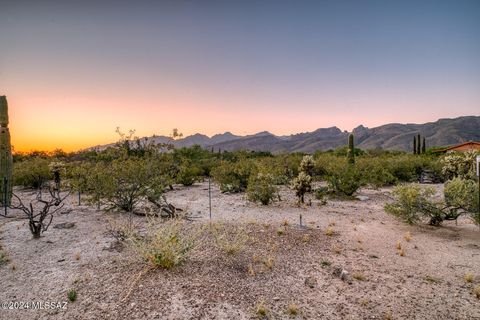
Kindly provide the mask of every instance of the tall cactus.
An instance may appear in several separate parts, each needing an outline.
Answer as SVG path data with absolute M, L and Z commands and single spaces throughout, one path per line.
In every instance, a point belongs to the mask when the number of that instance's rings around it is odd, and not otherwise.
M 352 134 L 349 135 L 348 146 L 348 161 L 350 164 L 354 164 L 355 162 L 354 145 L 354 135 Z
M 3 205 L 10 205 L 12 196 L 12 172 L 13 162 L 11 148 L 10 134 L 8 126 L 9 121 L 8 116 L 8 105 L 7 101 L 6 96 L 0 96 L 0 180 L 0 203 Z

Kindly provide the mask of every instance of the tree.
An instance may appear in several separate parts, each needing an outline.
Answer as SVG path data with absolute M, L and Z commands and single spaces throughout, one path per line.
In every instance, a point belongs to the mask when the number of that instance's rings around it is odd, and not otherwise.
M 416 136 L 414 136 L 413 139 L 413 154 L 417 154 L 417 150 L 416 143 L 417 143 Z

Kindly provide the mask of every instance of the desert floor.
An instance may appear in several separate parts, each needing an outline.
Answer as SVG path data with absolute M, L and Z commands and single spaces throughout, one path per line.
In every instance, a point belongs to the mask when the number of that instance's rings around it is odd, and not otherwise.
M 184 264 L 171 270 L 146 270 L 145 265 L 128 245 L 119 245 L 106 229 L 114 221 L 120 222 L 129 218 L 143 226 L 146 218 L 130 214 L 106 213 L 90 206 L 78 206 L 74 196 L 69 199 L 67 205 L 72 211 L 67 214 L 57 214 L 51 226 L 40 239 L 32 239 L 25 220 L 18 219 L 19 213 L 11 212 L 12 218 L 0 218 L 0 246 L 10 260 L 0 266 L 0 302 L 19 301 L 68 301 L 67 292 L 74 287 L 78 294 L 77 300 L 67 304 L 65 309 L 45 310 L 0 310 L 1 319 L 258 319 L 257 306 L 263 304 L 270 319 L 480 319 L 480 300 L 473 295 L 473 288 L 480 285 L 480 230 L 466 218 L 437 227 L 407 225 L 384 212 L 383 207 L 390 198 L 390 189 L 362 189 L 358 194 L 369 197 L 365 200 L 329 200 L 325 206 L 312 198 L 310 206 L 296 206 L 293 191 L 281 188 L 281 201 L 266 207 L 248 202 L 243 194 L 222 194 L 212 185 L 212 220 L 244 228 L 249 237 L 249 243 L 241 253 L 229 256 L 207 241 L 199 245 Z M 191 224 L 209 225 L 207 182 L 189 187 L 177 186 L 166 195 L 170 202 L 197 217 Z M 75 222 L 74 228 L 59 229 L 52 226 L 65 222 Z M 21 197 L 25 199 L 35 197 L 31 191 L 21 191 Z M 296 316 L 288 313 L 289 304 L 299 308 Z M 476 275 L 472 283 L 467 283 L 464 278 L 468 274 Z M 299 215 L 307 228 L 299 227 Z M 403 250 L 403 257 L 397 247 L 399 241 Z M 344 277 L 338 276 L 343 269 Z

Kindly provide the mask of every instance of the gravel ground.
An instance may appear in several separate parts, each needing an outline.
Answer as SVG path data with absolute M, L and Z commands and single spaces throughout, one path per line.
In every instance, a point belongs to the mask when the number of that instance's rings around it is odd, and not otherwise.
M 76 301 L 68 303 L 64 309 L 40 310 L 0 310 L 1 319 L 257 319 L 256 306 L 265 305 L 269 319 L 480 319 L 480 300 L 473 295 L 473 288 L 480 285 L 480 230 L 467 219 L 446 223 L 441 227 L 409 226 L 384 213 L 383 206 L 389 199 L 390 189 L 364 189 L 359 192 L 368 200 L 329 200 L 325 206 L 312 198 L 310 206 L 297 207 L 292 190 L 281 188 L 281 201 L 267 207 L 247 202 L 244 194 L 223 194 L 213 185 L 212 194 L 212 220 L 244 228 L 249 237 L 247 247 L 238 254 L 230 256 L 219 250 L 208 237 L 195 249 L 186 263 L 172 270 L 149 270 L 129 247 L 120 246 L 106 231 L 110 221 L 124 221 L 128 215 L 102 212 L 88 206 L 77 206 L 74 196 L 66 206 L 73 210 L 68 214 L 58 214 L 49 230 L 39 239 L 32 239 L 25 220 L 10 218 L 0 218 L 0 247 L 10 260 L 0 266 L 0 301 L 42 301 L 67 302 L 67 291 L 75 289 L 79 295 Z M 196 217 L 193 226 L 209 225 L 207 183 L 200 183 L 191 187 L 177 187 L 167 194 L 169 201 Z M 52 226 L 64 222 L 75 222 L 75 227 L 68 229 L 57 229 Z M 299 308 L 296 317 L 288 312 L 289 304 Z M 130 215 L 134 222 L 143 224 L 146 218 Z M 474 274 L 473 284 L 464 280 L 465 274 Z M 32 192 L 21 192 L 22 199 L 33 198 Z M 405 255 L 400 255 L 396 247 L 400 241 Z M 298 227 L 300 214 L 306 228 Z M 412 237 L 408 241 L 404 238 L 407 233 Z

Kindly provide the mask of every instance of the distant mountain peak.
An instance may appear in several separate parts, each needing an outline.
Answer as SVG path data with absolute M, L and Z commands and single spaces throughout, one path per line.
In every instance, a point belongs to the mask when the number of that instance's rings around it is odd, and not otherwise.
M 198 133 L 189 136 L 182 139 L 174 140 L 169 137 L 161 136 L 155 136 L 148 139 L 157 143 L 171 143 L 176 147 L 189 147 L 196 144 L 202 147 L 217 150 L 226 150 L 231 151 L 243 149 L 259 151 L 269 151 L 274 153 L 287 152 L 301 152 L 312 153 L 318 150 L 325 150 L 334 149 L 347 144 L 349 132 L 341 130 L 335 126 L 325 128 L 320 128 L 312 132 L 307 132 L 283 136 L 277 136 L 267 131 L 262 131 L 248 136 L 237 136 L 228 131 L 222 134 L 216 134 L 211 137 Z M 371 128 L 360 125 L 353 129 L 356 146 L 363 149 L 371 149 L 380 148 L 385 149 L 410 151 L 413 136 L 419 133 L 426 138 L 427 147 L 432 146 L 445 146 L 468 141 L 480 141 L 480 116 L 465 116 L 452 119 L 443 118 L 436 121 L 422 124 L 411 124 L 391 123 Z

